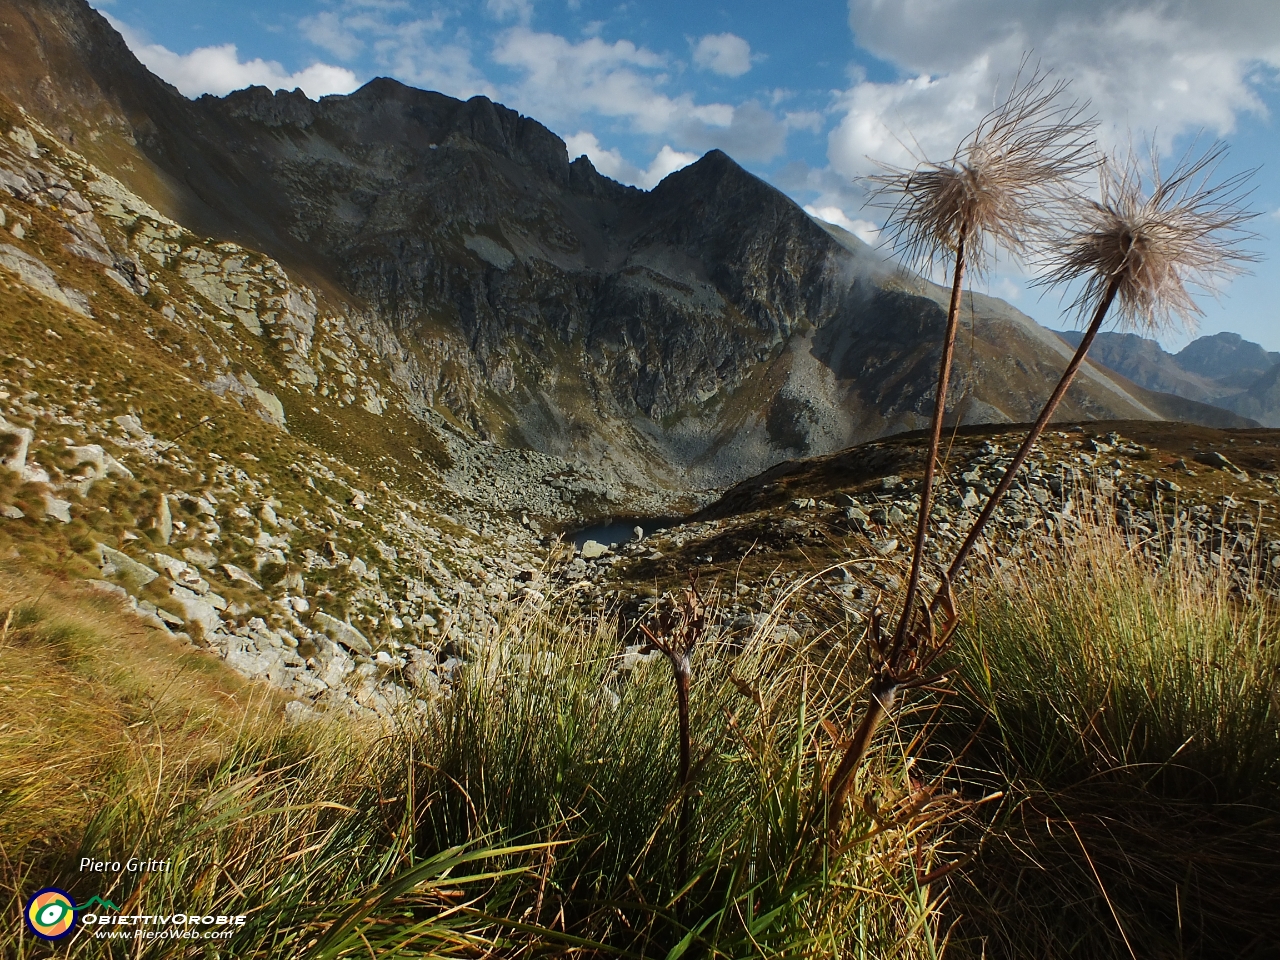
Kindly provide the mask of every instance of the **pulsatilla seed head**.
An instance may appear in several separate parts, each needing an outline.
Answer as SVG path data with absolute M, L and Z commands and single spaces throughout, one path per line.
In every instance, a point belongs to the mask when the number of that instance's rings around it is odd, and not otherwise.
M 1252 170 L 1218 180 L 1217 173 L 1227 148 L 1216 143 L 1196 158 L 1190 150 L 1169 174 L 1161 170 L 1157 150 L 1152 146 L 1145 161 L 1131 147 L 1123 157 L 1106 159 L 1099 168 L 1099 199 L 1079 197 L 1069 205 L 1071 228 L 1040 282 L 1046 285 L 1084 281 L 1072 306 L 1084 311 L 1095 308 L 1111 290 L 1115 303 L 1110 313 L 1122 325 L 1153 333 L 1180 324 L 1191 330 L 1202 311 L 1193 299 L 1191 287 L 1215 294 L 1222 280 L 1244 272 L 1245 264 L 1259 258 L 1244 245 L 1257 237 L 1245 227 L 1258 214 L 1245 208 Z
M 949 160 L 938 163 L 921 157 L 911 170 L 880 164 L 882 172 L 869 178 L 872 204 L 888 210 L 885 230 L 904 261 L 925 268 L 957 250 L 962 236 L 966 241 L 966 268 L 981 274 L 998 248 L 1022 258 L 1051 235 L 1057 202 L 1073 181 L 1092 167 L 1094 121 L 1086 116 L 1086 106 L 1064 100 L 1066 82 L 1051 83 L 1047 75 L 1037 71 L 1024 81 L 1021 70 L 1005 99 L 984 117 Z

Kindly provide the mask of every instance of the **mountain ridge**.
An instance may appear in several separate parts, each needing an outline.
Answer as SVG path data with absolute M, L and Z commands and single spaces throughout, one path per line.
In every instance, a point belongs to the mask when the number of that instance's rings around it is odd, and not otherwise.
M 716 150 L 643 192 L 601 176 L 585 157 L 570 161 L 563 140 L 535 120 L 479 96 L 465 102 L 379 77 L 350 94 L 311 100 L 300 93 L 253 88 L 189 101 L 144 69 L 106 20 L 79 0 L 1 1 L 0 49 L 17 54 L 0 73 L 0 91 L 62 127 L 149 201 L 181 224 L 264 251 L 328 296 L 346 303 L 395 353 L 384 356 L 420 402 L 484 438 L 594 465 L 620 482 L 677 489 L 708 488 L 732 482 L 786 458 L 830 451 L 892 432 L 919 428 L 927 419 L 942 325 L 941 291 L 929 283 L 897 273 L 859 240 L 834 234 L 774 188 Z M 1066 361 L 1061 342 L 1006 304 L 974 294 L 969 365 L 958 370 L 951 402 L 964 423 L 1029 420 Z M 1220 411 L 1141 392 L 1095 367 L 1070 391 L 1063 418 L 1193 416 L 1226 426 Z
M 1261 345 L 1245 340 L 1238 333 L 1224 332 L 1197 338 L 1176 354 L 1166 352 L 1157 341 L 1131 333 L 1106 332 L 1099 334 L 1090 353 L 1091 361 L 1127 378 L 1146 389 L 1166 392 L 1195 402 L 1204 403 L 1256 420 L 1264 426 L 1280 426 L 1280 393 L 1276 387 L 1276 368 L 1280 361 L 1280 353 L 1266 351 Z M 1057 335 L 1073 347 L 1079 344 L 1082 334 L 1078 331 L 1059 331 Z

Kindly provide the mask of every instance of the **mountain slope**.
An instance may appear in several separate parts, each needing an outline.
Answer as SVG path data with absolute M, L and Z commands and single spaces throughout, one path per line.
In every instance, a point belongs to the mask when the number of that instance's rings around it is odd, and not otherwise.
M 381 78 L 348 96 L 311 101 L 300 94 L 255 89 L 189 102 L 141 68 L 106 21 L 79 0 L 0 0 L 0 91 L 54 126 L 180 224 L 264 251 L 351 310 L 382 344 L 382 357 L 422 410 L 434 409 L 480 436 L 594 465 L 610 481 L 684 489 L 723 485 L 790 456 L 825 452 L 926 422 L 943 321 L 942 290 L 892 273 L 857 239 L 812 220 L 793 202 L 716 150 L 645 193 L 600 177 L 585 157 L 570 163 L 562 140 L 536 122 L 478 96 L 465 103 Z M 1005 303 L 974 295 L 952 403 L 966 423 L 1030 419 L 1067 359 L 1062 343 Z M 1084 374 L 1063 405 L 1062 418 L 1161 418 L 1161 404 L 1096 369 Z
M 1258 344 L 1246 341 L 1238 334 L 1225 332 L 1198 338 L 1175 355 L 1167 353 L 1158 342 L 1134 334 L 1109 332 L 1099 334 L 1090 353 L 1090 360 L 1126 377 L 1147 390 L 1162 392 L 1213 406 L 1256 421 L 1266 426 L 1280 426 L 1280 394 L 1276 390 L 1276 370 L 1280 355 L 1267 351 Z M 1073 347 L 1083 338 L 1080 331 L 1062 331 L 1057 334 Z M 1211 426 L 1213 421 L 1202 413 L 1181 413 L 1184 418 Z M 1167 417 L 1176 406 L 1166 399 L 1163 412 Z

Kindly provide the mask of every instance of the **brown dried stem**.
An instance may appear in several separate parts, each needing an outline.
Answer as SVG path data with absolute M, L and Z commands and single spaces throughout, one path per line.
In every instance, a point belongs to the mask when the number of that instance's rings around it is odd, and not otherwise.
M 934 163 L 922 159 L 912 171 L 886 167 L 874 178 L 873 201 L 889 208 L 886 229 L 905 260 L 926 266 L 948 253 L 953 254 L 952 284 L 911 566 L 895 637 L 895 648 L 901 648 L 911 627 L 928 538 L 934 484 L 965 272 L 982 273 L 997 248 L 1022 257 L 1049 234 L 1054 202 L 1074 179 L 1090 167 L 1093 145 L 1087 137 L 1093 126 L 1081 104 L 1063 102 L 1066 82 L 1050 83 L 1048 76 L 1036 70 L 1024 83 L 1021 69 L 1004 101 L 985 116 L 948 162 Z
M 677 867 L 680 884 L 687 879 L 690 841 L 692 749 L 689 701 L 692 673 L 692 653 L 705 628 L 705 609 L 695 585 L 691 583 L 686 589 L 679 608 L 664 615 L 656 624 L 656 632 L 643 623 L 639 628 L 648 641 L 647 646 L 662 653 L 671 665 L 675 685 L 679 731 L 679 761 L 676 786 L 680 797 L 677 855 Z
M 1004 101 L 986 115 L 949 161 L 937 163 L 922 159 L 910 170 L 882 166 L 882 173 L 870 179 L 875 185 L 871 200 L 888 208 L 886 230 L 905 261 L 928 266 L 951 254 L 952 283 L 909 577 L 894 636 L 877 652 L 867 710 L 827 785 L 824 821 L 827 828 L 836 828 L 856 772 L 880 723 L 892 711 L 898 690 L 916 685 L 956 624 L 953 610 L 939 643 L 927 609 L 922 609 L 924 624 L 916 624 L 917 598 L 927 544 L 935 478 L 966 269 L 981 274 L 998 248 L 1021 257 L 1050 232 L 1045 212 L 1073 180 L 1090 167 L 1093 145 L 1088 136 L 1093 124 L 1082 105 L 1063 102 L 1064 82 L 1051 83 L 1038 69 L 1024 82 L 1021 69 Z

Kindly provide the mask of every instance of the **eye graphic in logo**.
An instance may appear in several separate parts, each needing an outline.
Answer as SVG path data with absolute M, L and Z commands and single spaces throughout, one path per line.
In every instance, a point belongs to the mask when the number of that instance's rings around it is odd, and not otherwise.
M 46 940 L 57 940 L 67 935 L 74 927 L 76 904 L 66 892 L 55 888 L 45 888 L 36 892 L 28 902 L 25 913 L 27 921 L 33 933 Z

